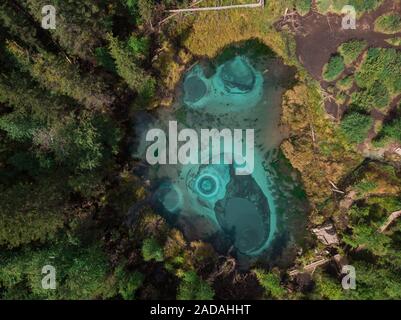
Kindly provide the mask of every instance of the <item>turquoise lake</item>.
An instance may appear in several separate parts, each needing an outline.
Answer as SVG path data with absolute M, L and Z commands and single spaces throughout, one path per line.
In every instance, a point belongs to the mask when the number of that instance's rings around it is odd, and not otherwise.
M 235 175 L 236 164 L 223 164 L 224 146 L 221 147 L 221 161 L 213 164 L 197 164 L 153 165 L 148 169 L 147 178 L 152 181 L 153 193 L 152 201 L 159 211 L 164 212 L 165 217 L 182 230 L 189 239 L 200 239 L 212 242 L 219 251 L 232 250 L 244 261 L 261 258 L 280 260 L 298 245 L 304 234 L 298 228 L 306 223 L 305 216 L 307 201 L 297 176 L 278 149 L 284 135 L 280 125 L 282 95 L 294 80 L 294 70 L 286 66 L 267 49 L 262 51 L 249 49 L 249 45 L 240 45 L 230 47 L 214 60 L 200 60 L 185 73 L 176 94 L 176 101 L 171 109 L 158 111 L 146 125 L 141 124 L 141 138 L 135 156 L 142 159 L 150 143 L 145 143 L 145 129 L 158 128 L 168 132 L 169 121 L 177 121 L 179 130 L 186 128 L 194 129 L 200 136 L 201 129 L 254 129 L 254 169 L 250 175 Z M 200 144 L 199 153 L 205 147 Z

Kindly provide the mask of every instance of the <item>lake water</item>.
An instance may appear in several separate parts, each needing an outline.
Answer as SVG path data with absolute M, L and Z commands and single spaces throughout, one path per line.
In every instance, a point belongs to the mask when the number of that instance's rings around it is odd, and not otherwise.
M 281 260 L 286 249 L 295 247 L 302 235 L 299 227 L 305 224 L 306 198 L 299 184 L 297 175 L 281 155 L 278 148 L 283 138 L 280 122 L 282 95 L 294 80 L 294 70 L 285 65 L 266 48 L 247 43 L 228 48 L 212 61 L 200 60 L 186 72 L 178 89 L 176 101 L 172 109 L 158 111 L 156 116 L 147 124 L 147 129 L 160 128 L 168 132 L 169 121 L 177 121 L 179 130 L 186 128 L 194 129 L 198 134 L 203 129 L 255 129 L 254 169 L 251 175 L 235 175 L 236 164 L 224 164 L 221 157 L 221 162 L 213 164 L 157 165 L 150 167 L 147 176 L 153 183 L 154 190 L 152 201 L 158 209 L 164 213 L 168 220 L 175 224 L 191 239 L 201 239 L 211 241 L 217 249 L 223 251 L 233 247 L 239 256 L 246 260 L 264 256 Z M 144 143 L 144 125 L 141 124 L 141 142 L 136 152 L 136 157 L 143 159 L 149 143 Z M 199 153 L 205 147 L 199 144 Z M 224 148 L 222 144 L 220 152 L 224 155 Z

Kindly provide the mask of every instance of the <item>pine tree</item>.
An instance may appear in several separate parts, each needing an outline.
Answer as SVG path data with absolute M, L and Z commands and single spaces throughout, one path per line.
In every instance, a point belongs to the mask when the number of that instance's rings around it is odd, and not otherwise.
M 0 298 L 7 299 L 94 299 L 98 298 L 105 299 L 115 296 L 116 292 L 105 254 L 98 245 L 74 245 L 63 239 L 58 239 L 54 244 L 40 247 L 30 248 L 28 247 L 18 252 L 9 252 L 1 251 L 0 256 Z M 44 265 L 50 265 L 54 267 L 56 271 L 56 290 L 47 290 L 42 288 L 41 283 L 43 276 L 41 272 Z
M 214 295 L 214 291 L 209 284 L 198 276 L 195 271 L 185 271 L 182 277 L 177 296 L 177 300 L 212 300 Z
M 108 93 L 109 89 L 107 85 L 93 74 L 82 74 L 77 66 L 71 63 L 66 59 L 48 52 L 43 52 L 35 54 L 30 54 L 24 50 L 14 42 L 8 42 L 7 48 L 15 57 L 24 69 L 28 71 L 39 83 L 53 93 L 69 96 L 87 107 L 91 109 L 104 109 L 111 106 L 114 101 L 114 97 Z
M 36 48 L 42 45 L 38 39 L 37 34 L 38 33 L 37 28 L 19 8 L 18 3 L 6 0 L 3 0 L 0 4 L 0 24 L 4 26 L 6 31 L 15 39 L 20 41 L 24 44 L 32 48 Z
M 112 12 L 109 12 L 112 7 L 108 1 L 72 1 L 56 0 L 51 2 L 56 10 L 56 28 L 48 30 L 53 37 L 67 52 L 71 54 L 87 60 L 93 60 L 94 56 L 95 48 L 100 46 L 104 35 L 111 30 L 111 18 Z M 25 5 L 33 17 L 40 23 L 43 17 L 41 10 L 43 6 L 48 5 L 50 1 L 44 0 L 27 0 Z
M 111 35 L 108 36 L 110 53 L 115 60 L 116 65 L 118 74 L 122 77 L 131 89 L 139 93 L 139 94 L 145 101 L 149 99 L 154 95 L 155 89 L 155 79 L 145 72 L 138 64 L 139 61 L 138 56 L 133 53 L 132 49 L 129 48 L 128 45 L 116 38 Z
M 37 183 L 25 182 L 19 182 L 10 187 L 0 189 L 0 245 L 14 248 L 35 241 L 39 241 L 43 242 L 54 237 L 56 233 L 63 225 L 64 218 L 63 214 L 66 208 L 64 206 L 63 194 L 61 190 L 54 181 L 42 178 L 41 182 Z

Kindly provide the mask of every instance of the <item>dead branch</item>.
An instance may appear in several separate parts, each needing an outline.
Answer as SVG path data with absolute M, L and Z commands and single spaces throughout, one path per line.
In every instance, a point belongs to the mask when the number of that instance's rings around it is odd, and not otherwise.
M 161 25 L 170 19 L 179 14 L 181 13 L 179 12 L 174 12 L 174 13 L 170 15 L 161 21 L 160 20 L 159 25 Z M 197 5 L 204 1 L 205 0 L 199 0 L 195 2 L 190 5 L 189 4 L 189 8 L 195 7 Z
M 379 232 L 381 233 L 385 232 L 388 228 L 394 221 L 400 217 L 401 217 L 401 211 L 396 211 L 391 214 L 383 225 L 379 228 Z
M 289 273 L 290 276 L 295 276 L 300 273 L 303 272 L 307 272 L 313 274 L 314 272 L 317 268 L 327 264 L 329 261 L 330 263 L 331 258 L 323 258 L 323 259 L 316 261 L 304 267 L 303 270 L 293 270 L 290 272 Z
M 304 30 L 300 21 L 300 17 L 299 13 L 295 10 L 289 10 L 287 7 L 284 13 L 284 14 L 280 20 L 278 21 L 276 25 L 279 30 L 282 30 L 285 26 L 289 26 L 292 31 L 300 33 Z

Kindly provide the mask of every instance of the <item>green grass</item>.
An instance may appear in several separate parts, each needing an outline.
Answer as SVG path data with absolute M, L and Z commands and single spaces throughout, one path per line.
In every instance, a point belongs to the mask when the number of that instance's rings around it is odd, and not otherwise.
M 401 32 L 401 15 L 394 13 L 389 13 L 391 14 L 386 14 L 379 17 L 375 22 L 375 31 L 387 34 L 394 34 L 400 32 Z
M 355 186 L 356 189 L 361 196 L 368 194 L 370 192 L 371 192 L 377 188 L 377 183 L 376 185 L 375 181 L 371 181 L 366 179 L 361 180 L 363 181 L 358 182 Z
M 344 63 L 348 66 L 355 62 L 362 52 L 366 49 L 368 45 L 366 41 L 355 40 L 351 40 L 342 44 L 339 48 L 338 51 L 344 59 Z
M 364 141 L 373 123 L 373 119 L 370 116 L 355 112 L 346 115 L 341 123 L 341 130 L 351 144 L 358 144 Z
M 303 16 L 304 16 L 310 12 L 311 8 L 312 1 L 310 0 L 300 0 L 296 1 L 296 8 L 299 14 Z
M 323 71 L 323 78 L 325 81 L 330 82 L 336 80 L 342 73 L 345 69 L 344 61 L 342 57 L 338 55 L 334 55 L 336 56 L 332 56 L 328 63 L 324 66 Z
M 341 13 L 342 8 L 346 5 L 354 6 L 357 14 L 359 16 L 366 12 L 374 11 L 384 0 L 317 0 L 317 6 L 320 13 L 329 13 L 327 12 Z

